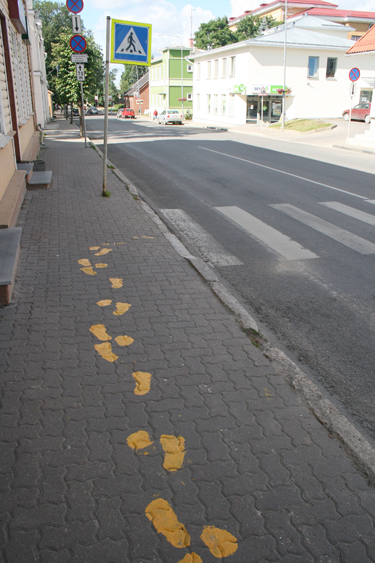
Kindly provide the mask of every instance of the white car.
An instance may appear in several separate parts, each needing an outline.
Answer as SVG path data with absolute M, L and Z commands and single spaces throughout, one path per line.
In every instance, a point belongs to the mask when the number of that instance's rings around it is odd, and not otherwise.
M 168 109 L 167 110 L 163 110 L 158 116 L 158 123 L 161 124 L 167 125 L 167 123 L 182 124 L 183 122 L 183 117 L 178 110 Z

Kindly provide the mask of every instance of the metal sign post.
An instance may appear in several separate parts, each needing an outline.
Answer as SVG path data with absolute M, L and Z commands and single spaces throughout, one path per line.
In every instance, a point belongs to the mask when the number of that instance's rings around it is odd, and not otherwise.
M 110 26 L 111 18 L 107 15 L 106 38 L 106 65 L 105 88 L 105 100 L 104 123 L 104 138 L 103 161 L 103 189 L 102 194 L 104 198 L 107 190 L 107 151 L 108 129 L 108 107 L 109 85 L 109 67 L 110 45 Z
M 85 141 L 85 148 L 87 148 L 87 147 L 86 126 L 85 121 L 84 102 L 83 89 L 82 81 L 80 82 L 81 92 L 81 106 L 83 122 L 84 135 Z
M 360 77 L 360 71 L 358 68 L 354 67 L 349 72 L 349 78 L 351 82 L 350 89 L 350 105 L 349 116 L 348 127 L 347 138 L 349 138 L 350 132 L 351 117 L 352 111 L 352 101 L 355 94 L 355 83 Z

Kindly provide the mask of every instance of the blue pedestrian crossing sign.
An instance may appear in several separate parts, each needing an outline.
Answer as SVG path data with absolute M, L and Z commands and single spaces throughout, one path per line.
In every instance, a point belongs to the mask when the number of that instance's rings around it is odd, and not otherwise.
M 115 63 L 150 66 L 151 62 L 151 43 L 152 25 L 143 23 L 118 20 L 112 19 L 111 45 L 110 62 Z

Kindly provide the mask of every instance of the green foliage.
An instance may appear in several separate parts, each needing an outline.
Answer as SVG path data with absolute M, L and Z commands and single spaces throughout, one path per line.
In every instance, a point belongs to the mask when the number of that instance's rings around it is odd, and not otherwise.
M 77 80 L 76 75 L 76 64 L 71 62 L 71 56 L 72 52 L 69 42 L 72 34 L 70 30 L 65 30 L 61 32 L 52 45 L 52 66 L 59 66 L 59 72 L 55 79 L 55 91 L 54 100 L 58 99 L 59 103 L 63 104 L 72 102 L 80 104 L 81 97 L 80 84 Z M 85 66 L 85 80 L 83 83 L 84 98 L 92 102 L 97 91 L 102 89 L 104 67 L 101 49 L 95 42 L 90 32 L 85 34 L 87 45 L 85 52 L 88 56 L 88 62 Z
M 238 40 L 235 34 L 229 29 L 228 23 L 228 19 L 225 15 L 224 17 L 211 20 L 207 23 L 202 23 L 196 33 L 195 31 L 195 46 L 200 49 L 209 50 L 229 44 L 236 43 Z
M 148 66 L 138 65 L 126 65 L 121 75 L 120 80 L 120 92 L 123 94 L 134 84 L 136 83 L 138 79 L 145 75 L 148 70 Z
M 237 26 L 236 33 L 237 40 L 241 41 L 258 36 L 265 30 L 273 27 L 276 22 L 272 17 L 268 16 L 262 18 L 250 16 L 247 16 L 240 21 Z

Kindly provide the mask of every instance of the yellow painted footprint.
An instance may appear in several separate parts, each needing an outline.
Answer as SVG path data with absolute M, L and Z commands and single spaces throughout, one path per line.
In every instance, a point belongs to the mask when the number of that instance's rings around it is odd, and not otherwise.
M 185 527 L 178 519 L 169 503 L 163 499 L 156 499 L 149 504 L 145 510 L 147 518 L 152 522 L 157 532 L 163 534 L 171 545 L 178 548 L 184 548 L 189 546 L 191 541 L 190 536 Z
M 136 382 L 136 386 L 133 392 L 137 395 L 144 395 L 150 391 L 151 381 L 152 376 L 150 373 L 137 371 L 139 372 L 134 372 L 132 375 Z
M 83 272 L 89 275 L 95 275 L 98 273 L 94 271 L 89 260 L 87 259 L 81 259 L 77 261 L 79 262 L 78 263 L 83 266 L 81 269 Z
M 206 544 L 210 551 L 212 555 L 218 558 L 228 557 L 233 554 L 237 550 L 238 546 L 237 539 L 229 532 L 225 530 L 217 528 L 213 526 L 205 526 L 201 536 L 202 541 Z
M 96 304 L 101 307 L 109 306 L 112 302 L 112 300 L 108 299 L 104 300 L 102 300 L 97 302 Z
M 104 248 L 102 249 L 98 252 L 95 253 L 95 256 L 102 256 L 107 254 L 113 250 L 108 248 Z
M 113 313 L 113 315 L 120 316 L 127 312 L 131 306 L 131 305 L 127 303 L 117 302 L 116 305 L 116 309 Z
M 99 340 L 103 341 L 107 341 L 112 339 L 112 338 L 106 331 L 106 327 L 102 324 L 99 324 L 95 325 L 91 325 L 90 330 Z
M 99 353 L 102 358 L 110 362 L 113 362 L 118 359 L 118 356 L 113 353 L 111 344 L 108 342 L 102 342 L 104 343 L 94 345 L 94 347 L 98 353 Z
M 143 449 L 151 445 L 152 445 L 153 441 L 151 439 L 149 435 L 146 431 L 138 431 L 138 432 L 131 434 L 127 439 L 128 446 L 135 450 Z
M 161 435 L 160 440 L 161 444 L 166 455 L 164 461 L 163 466 L 167 471 L 173 472 L 179 470 L 182 466 L 185 455 L 185 440 L 182 436 L 178 437 L 170 435 Z
M 188 532 L 185 527 L 178 519 L 172 508 L 166 500 L 162 499 L 156 499 L 146 507 L 145 512 L 148 519 L 151 520 L 158 533 L 162 533 L 171 545 L 181 548 L 190 546 L 190 537 Z M 208 548 L 213 556 L 220 559 L 234 554 L 238 547 L 237 539 L 227 530 L 220 529 L 214 526 L 205 526 L 201 535 L 201 538 Z M 201 563 L 201 559 L 196 553 L 189 553 L 178 563 Z
M 123 285 L 123 280 L 120 278 L 109 278 L 109 280 L 111 283 L 112 284 L 112 288 L 116 288 L 114 289 L 121 288 Z

